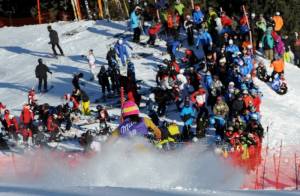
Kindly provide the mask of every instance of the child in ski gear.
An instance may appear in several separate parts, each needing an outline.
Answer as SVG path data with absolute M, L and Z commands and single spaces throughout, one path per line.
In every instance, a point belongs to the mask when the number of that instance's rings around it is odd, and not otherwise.
M 103 98 L 105 99 L 106 97 L 106 90 L 108 95 L 110 93 L 110 89 L 109 76 L 107 71 L 105 67 L 105 66 L 102 65 L 99 72 L 97 76 L 98 78 L 99 85 L 101 86 Z
M 115 45 L 114 47 L 117 55 L 121 61 L 122 65 L 125 66 L 127 62 L 127 61 L 129 58 L 129 54 L 127 50 L 127 49 L 126 45 L 127 46 L 131 48 L 128 43 L 123 40 L 124 39 L 119 39 Z
M 58 35 L 56 31 L 52 29 L 53 28 L 49 25 L 48 27 L 47 25 L 47 28 L 49 32 L 49 36 L 50 40 L 49 44 L 53 45 L 52 46 L 53 53 L 56 57 L 57 53 L 55 49 L 55 46 L 57 46 L 62 56 L 64 55 L 63 51 L 60 46 L 59 44 L 59 40 Z
M 91 75 L 90 81 L 93 81 L 96 77 L 96 69 L 95 71 L 96 67 L 96 60 L 92 49 L 90 49 L 88 54 L 87 57 L 88 62 Z
M 32 88 L 28 93 L 28 104 L 31 106 L 35 106 L 37 101 L 37 99 L 34 88 Z
M 74 74 L 72 81 L 72 82 L 74 89 L 78 90 L 82 89 L 80 87 L 80 78 L 83 78 L 83 73 L 78 73 L 80 74 Z
M 90 101 L 89 97 L 85 91 L 81 90 L 79 92 L 81 97 L 82 103 L 81 101 L 82 109 L 82 113 L 85 115 L 90 115 Z
M 42 83 L 44 83 L 44 92 L 47 92 L 48 91 L 47 82 L 47 73 L 53 74 L 52 73 L 46 65 L 44 64 L 43 63 L 42 59 L 38 59 L 38 63 L 40 63 L 36 66 L 35 73 L 36 77 L 38 80 L 38 91 L 41 92 Z
M 137 105 L 134 102 L 130 101 L 126 101 L 122 106 L 122 112 L 123 122 L 119 125 L 117 129 L 116 129 L 112 132 L 112 136 L 130 137 L 139 136 L 147 136 L 148 132 L 152 132 L 157 140 L 161 140 L 161 133 L 160 129 L 156 126 L 154 124 L 149 118 L 145 117 L 139 117 L 139 109 Z
M 49 116 L 47 120 L 47 129 L 50 134 L 50 141 L 51 141 L 55 140 L 57 135 L 59 131 L 58 119 L 56 118 L 58 118 L 57 114 L 53 114 L 49 115 Z

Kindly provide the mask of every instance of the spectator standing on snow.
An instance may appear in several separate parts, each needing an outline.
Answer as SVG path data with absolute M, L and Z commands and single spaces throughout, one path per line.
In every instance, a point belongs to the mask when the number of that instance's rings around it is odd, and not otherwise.
M 130 26 L 134 33 L 133 36 L 133 42 L 139 43 L 140 42 L 141 28 L 140 19 L 141 9 L 142 11 L 141 7 L 137 6 L 136 6 L 134 11 L 131 13 L 130 18 Z
M 38 59 L 38 63 L 39 63 L 36 67 L 35 72 L 36 78 L 37 78 L 39 83 L 38 84 L 38 91 L 41 92 L 41 87 L 43 82 L 44 84 L 44 92 L 47 92 L 48 91 L 47 82 L 47 73 L 53 74 L 52 73 L 46 65 L 44 64 L 43 63 L 42 59 Z
M 95 65 L 96 60 L 92 49 L 90 49 L 88 54 L 87 57 L 88 62 L 91 74 L 91 76 L 90 81 L 94 81 L 94 80 L 96 77 L 97 76 L 96 71 L 96 63 Z
M 49 25 L 47 28 L 49 32 L 49 36 L 50 40 L 49 44 L 53 45 L 52 46 L 52 48 L 54 56 L 57 56 L 57 53 L 55 49 L 55 46 L 57 46 L 62 56 L 64 56 L 63 50 L 61 48 L 59 44 L 59 39 L 58 35 L 56 31 L 52 29 L 53 28 Z

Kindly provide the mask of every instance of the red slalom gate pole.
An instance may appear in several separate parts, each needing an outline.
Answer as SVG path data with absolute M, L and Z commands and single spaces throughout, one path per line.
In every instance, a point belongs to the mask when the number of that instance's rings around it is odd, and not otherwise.
M 263 168 L 263 174 L 262 179 L 263 177 L 262 181 L 263 179 L 262 184 L 262 189 L 264 189 L 265 177 L 266 169 L 266 165 L 268 153 L 268 145 L 266 148 L 266 152 Z
M 296 190 L 298 190 L 298 170 L 297 159 L 297 155 L 295 152 L 294 156 L 295 160 L 295 176 Z
M 278 190 L 279 186 L 279 181 L 280 167 L 281 162 L 282 148 L 282 141 L 281 139 L 280 151 L 279 155 L 279 159 L 277 167 L 276 183 L 276 187 Z
M 273 154 L 273 158 L 274 168 L 274 173 L 276 177 L 276 183 L 275 186 L 277 190 L 277 169 L 276 158 L 275 154 Z
M 246 22 L 249 29 L 249 34 L 250 42 L 253 48 L 253 45 L 252 33 L 250 25 L 248 16 L 244 5 L 242 6 L 244 14 L 246 18 Z M 253 53 L 253 49 L 251 51 L 252 55 Z

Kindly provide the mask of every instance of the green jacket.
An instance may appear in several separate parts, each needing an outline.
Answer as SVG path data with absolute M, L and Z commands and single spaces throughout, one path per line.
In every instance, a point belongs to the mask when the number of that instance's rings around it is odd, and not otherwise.
M 185 6 L 181 3 L 177 4 L 176 5 L 175 3 L 174 8 L 179 14 L 181 17 L 183 14 L 183 13 Z

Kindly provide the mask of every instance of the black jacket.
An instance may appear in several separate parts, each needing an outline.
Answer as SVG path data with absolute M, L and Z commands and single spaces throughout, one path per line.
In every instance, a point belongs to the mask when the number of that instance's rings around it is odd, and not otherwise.
M 49 32 L 50 43 L 53 44 L 58 44 L 59 42 L 59 40 L 57 32 L 54 30 L 52 28 Z
M 85 91 L 81 90 L 80 90 L 82 101 L 85 102 L 89 101 L 89 98 Z
M 49 69 L 45 64 L 40 63 L 40 64 L 36 66 L 35 72 L 36 78 L 47 78 L 47 72 L 52 74 L 52 73 Z

